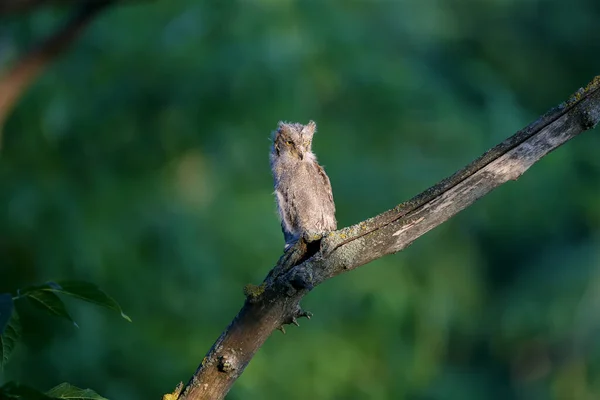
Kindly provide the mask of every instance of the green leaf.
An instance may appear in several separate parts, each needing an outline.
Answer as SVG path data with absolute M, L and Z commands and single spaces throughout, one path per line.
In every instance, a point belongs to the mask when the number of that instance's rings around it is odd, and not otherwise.
M 83 389 L 73 386 L 68 383 L 61 383 L 61 384 L 49 390 L 46 394 L 51 397 L 60 399 L 81 400 L 108 400 L 101 396 L 92 390 L 90 389 Z
M 11 400 L 15 399 L 24 400 L 52 400 L 52 398 L 37 390 L 28 386 L 24 385 L 14 382 L 9 382 L 0 388 L 0 399 L 5 400 Z
M 1 293 L 0 296 L 0 335 L 2 335 L 8 324 L 12 314 L 14 308 L 14 304 L 13 299 L 11 294 L 7 293 Z
M 9 357 L 21 336 L 21 327 L 19 318 L 17 312 L 13 309 L 12 315 L 6 328 L 4 332 L 0 337 L 0 368 L 3 368 L 7 361 L 8 361 Z
M 76 327 L 77 325 L 68 312 L 64 303 L 56 294 L 50 291 L 46 291 L 42 289 L 27 291 L 26 295 L 33 305 L 47 312 L 52 315 L 60 316 L 72 322 Z
M 34 290 L 41 290 L 68 295 L 79 299 L 88 302 L 119 312 L 123 318 L 130 322 L 131 322 L 131 318 L 125 314 L 120 306 L 115 300 L 100 289 L 95 285 L 91 283 L 82 281 L 60 281 L 56 282 L 51 282 L 32 288 Z
M 32 292 L 43 291 L 48 291 L 59 290 L 61 289 L 59 285 L 54 282 L 46 282 L 46 283 L 39 285 L 29 286 L 25 288 L 19 290 L 18 293 L 19 297 L 24 297 L 28 294 Z

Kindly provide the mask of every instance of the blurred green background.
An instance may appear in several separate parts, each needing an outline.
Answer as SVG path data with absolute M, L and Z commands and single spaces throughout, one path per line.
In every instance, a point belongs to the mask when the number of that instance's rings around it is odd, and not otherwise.
M 393 207 L 444 178 L 565 99 L 600 71 L 599 2 L 595 0 L 332 1 L 252 0 L 208 1 L 173 0 L 114 6 L 98 17 L 66 55 L 53 64 L 24 96 L 6 123 L 0 157 L 0 292 L 59 278 L 91 280 L 116 298 L 134 321 L 130 324 L 113 313 L 85 304 L 68 302 L 80 329 L 19 304 L 25 338 L 0 376 L 2 381 L 15 379 L 45 390 L 63 381 L 93 389 L 113 400 L 157 399 L 190 377 L 209 347 L 242 306 L 244 284 L 260 282 L 282 253 L 283 241 L 275 210 L 268 159 L 269 136 L 279 120 L 318 123 L 314 148 L 331 179 L 341 228 Z M 319 286 L 303 303 L 315 317 L 270 338 L 229 393 L 228 399 L 406 399 L 411 400 L 600 399 L 600 184 L 600 136 L 597 129 L 582 135 L 542 160 L 516 182 L 508 183 L 398 254 L 384 258 Z M 0 22 L 0 66 L 4 69 L 64 20 L 67 10 L 58 8 L 3 18 Z

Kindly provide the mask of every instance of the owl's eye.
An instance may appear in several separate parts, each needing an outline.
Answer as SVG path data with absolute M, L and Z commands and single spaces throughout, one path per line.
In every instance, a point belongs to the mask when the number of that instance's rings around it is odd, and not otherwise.
M 293 142 L 289 140 L 285 141 L 286 145 L 292 145 Z

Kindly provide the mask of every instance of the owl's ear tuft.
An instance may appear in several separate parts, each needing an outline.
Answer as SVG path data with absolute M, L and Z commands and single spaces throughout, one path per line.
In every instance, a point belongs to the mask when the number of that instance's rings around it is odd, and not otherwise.
M 311 136 L 313 136 L 316 131 L 316 123 L 312 120 L 310 120 L 307 125 L 306 124 L 303 130 L 303 133 L 308 134 Z
M 291 125 L 283 121 L 279 121 L 277 131 L 284 134 L 290 134 L 291 132 Z

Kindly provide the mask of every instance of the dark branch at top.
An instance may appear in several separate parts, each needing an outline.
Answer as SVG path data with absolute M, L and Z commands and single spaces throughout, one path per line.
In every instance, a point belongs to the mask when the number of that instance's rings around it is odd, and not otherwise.
M 79 1 L 72 15 L 64 26 L 26 54 L 6 73 L 1 76 L 0 81 L 0 139 L 4 122 L 21 95 L 50 62 L 65 51 L 72 42 L 76 39 L 95 16 L 114 1 L 112 0 Z

